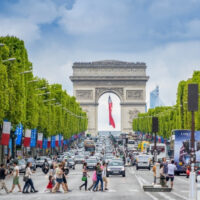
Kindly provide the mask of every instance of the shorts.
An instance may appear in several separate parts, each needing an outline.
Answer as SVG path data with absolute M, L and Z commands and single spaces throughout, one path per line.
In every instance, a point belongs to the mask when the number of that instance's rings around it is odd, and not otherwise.
M 56 180 L 60 185 L 63 181 L 63 178 L 56 178 Z
M 174 175 L 169 175 L 166 177 L 166 181 L 169 181 L 170 178 L 171 182 L 175 181 L 174 180 Z
M 65 177 L 64 175 L 63 177 L 63 181 L 66 185 L 67 181 Z
M 13 185 L 18 185 L 19 183 L 19 177 L 14 177 L 13 180 Z

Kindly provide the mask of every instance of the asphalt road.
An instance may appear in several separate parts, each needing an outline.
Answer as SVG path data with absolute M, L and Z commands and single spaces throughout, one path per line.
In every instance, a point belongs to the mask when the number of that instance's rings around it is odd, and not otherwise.
M 80 192 L 79 187 L 82 183 L 81 179 L 82 175 L 81 169 L 81 165 L 77 165 L 75 170 L 71 170 L 69 175 L 67 179 L 70 192 L 66 194 L 63 193 L 62 188 L 60 193 L 53 194 L 48 192 L 45 192 L 45 188 L 48 182 L 48 177 L 43 174 L 39 168 L 32 178 L 34 182 L 35 188 L 40 192 L 33 194 L 23 194 L 18 192 L 18 188 L 11 194 L 7 195 L 4 191 L 0 190 L 0 199 L 3 200 L 5 199 L 16 200 L 66 200 L 64 199 L 73 200 L 79 199 L 84 200 L 96 200 L 100 199 L 119 200 L 128 200 L 132 199 L 137 200 L 187 200 L 189 192 L 189 180 L 183 176 L 175 177 L 175 182 L 173 191 L 169 193 L 156 193 L 144 192 L 142 188 L 143 184 L 152 184 L 153 180 L 152 172 L 148 170 L 142 170 L 136 171 L 134 167 L 126 167 L 126 177 L 118 176 L 110 176 L 108 179 L 109 182 L 108 185 L 109 190 L 105 192 L 100 192 L 84 191 L 84 187 Z M 11 188 L 12 180 L 9 176 L 6 180 L 6 184 L 9 189 Z M 93 182 L 91 180 L 92 172 L 90 172 L 89 185 Z M 22 176 L 20 178 L 20 182 L 23 186 Z

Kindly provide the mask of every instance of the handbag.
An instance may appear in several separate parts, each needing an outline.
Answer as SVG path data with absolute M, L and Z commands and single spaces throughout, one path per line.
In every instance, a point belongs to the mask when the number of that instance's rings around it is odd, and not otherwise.
M 28 181 L 28 177 L 24 175 L 23 177 L 23 181 L 26 182 Z
M 83 176 L 82 179 L 82 181 L 87 181 L 87 177 L 85 176 Z

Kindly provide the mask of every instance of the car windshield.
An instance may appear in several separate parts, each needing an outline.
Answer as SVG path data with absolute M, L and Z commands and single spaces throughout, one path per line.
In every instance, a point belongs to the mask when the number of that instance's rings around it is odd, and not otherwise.
M 122 162 L 118 162 L 114 161 L 115 162 L 111 162 L 107 165 L 110 166 L 123 166 L 123 163 Z
M 68 159 L 69 162 L 73 162 L 73 159 Z
M 106 156 L 106 159 L 112 159 L 114 157 L 112 156 Z
M 30 162 L 34 162 L 34 159 L 32 158 L 28 158 L 28 160 L 26 161 Z
M 26 164 L 25 160 L 19 160 L 18 163 L 20 165 L 25 165 Z
M 138 156 L 138 159 L 141 160 L 148 160 L 150 158 L 147 156 Z

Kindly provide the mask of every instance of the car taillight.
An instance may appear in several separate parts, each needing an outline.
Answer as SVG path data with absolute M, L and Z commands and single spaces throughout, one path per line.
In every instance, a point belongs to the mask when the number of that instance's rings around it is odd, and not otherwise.
M 200 175 L 200 171 L 198 171 L 198 175 Z

